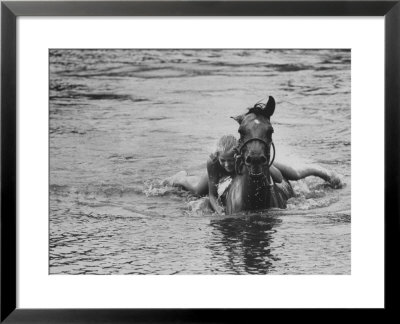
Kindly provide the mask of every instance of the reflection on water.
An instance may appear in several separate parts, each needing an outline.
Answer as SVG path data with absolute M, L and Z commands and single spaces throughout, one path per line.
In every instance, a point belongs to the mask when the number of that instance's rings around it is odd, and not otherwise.
M 350 66 L 351 52 L 347 50 L 252 50 L 246 49 L 224 50 L 71 50 L 57 49 L 50 51 L 49 106 L 50 175 L 49 258 L 50 274 L 350 274 L 351 243 L 351 151 Z M 204 174 L 206 159 L 214 148 L 217 139 L 226 134 L 237 134 L 237 124 L 229 117 L 243 113 L 245 109 L 272 94 L 278 103 L 272 119 L 277 161 L 295 166 L 303 162 L 317 163 L 342 175 L 346 186 L 338 191 L 328 187 L 320 179 L 312 177 L 292 183 L 297 196 L 288 202 L 288 210 L 223 218 L 218 218 L 202 208 L 202 200 L 179 189 L 162 185 L 161 180 L 181 170 L 187 170 L 193 174 Z
M 272 217 L 253 216 L 242 218 L 228 218 L 220 220 L 214 220 L 210 223 L 214 231 L 219 231 L 222 235 L 220 243 L 223 246 L 213 245 L 208 246 L 216 254 L 220 253 L 222 247 L 227 255 L 227 260 L 226 267 L 230 272 L 238 274 L 265 274 L 269 273 L 270 269 L 273 265 L 273 261 L 278 260 L 271 250 L 270 246 L 273 236 L 276 231 L 275 227 L 280 224 L 283 220 Z

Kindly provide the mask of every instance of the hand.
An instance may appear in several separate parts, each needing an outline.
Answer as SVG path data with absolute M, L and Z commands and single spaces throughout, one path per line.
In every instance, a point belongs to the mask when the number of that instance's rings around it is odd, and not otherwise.
M 339 176 L 333 172 L 328 176 L 330 177 L 329 181 L 328 181 L 331 186 L 335 189 L 339 189 L 343 187 L 343 182 Z

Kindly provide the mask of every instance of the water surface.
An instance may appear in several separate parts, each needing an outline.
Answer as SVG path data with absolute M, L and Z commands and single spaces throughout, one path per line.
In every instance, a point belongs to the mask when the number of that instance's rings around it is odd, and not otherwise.
M 350 274 L 351 238 L 350 171 L 351 155 L 350 62 L 351 52 L 346 50 L 50 50 L 50 199 L 49 274 Z M 246 108 L 269 95 L 273 95 L 278 105 L 272 118 L 277 160 L 295 166 L 305 163 L 315 163 L 341 174 L 347 186 L 334 191 L 320 179 L 313 177 L 292 183 L 298 195 L 290 200 L 287 211 L 276 210 L 232 217 L 218 217 L 200 209 L 202 200 L 179 189 L 161 185 L 161 180 L 182 169 L 196 175 L 205 172 L 205 163 L 219 137 L 225 134 L 237 134 L 237 123 L 228 117 L 244 113 Z

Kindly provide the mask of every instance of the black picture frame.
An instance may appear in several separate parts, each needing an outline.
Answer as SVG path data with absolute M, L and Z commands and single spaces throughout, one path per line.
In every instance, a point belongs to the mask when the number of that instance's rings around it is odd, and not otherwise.
M 17 309 L 16 255 L 17 171 L 16 76 L 16 46 L 17 40 L 16 19 L 20 16 L 384 16 L 385 24 L 385 222 L 385 310 L 376 310 L 377 318 L 382 321 L 382 312 L 395 311 L 397 306 L 395 300 L 398 284 L 398 268 L 393 264 L 398 257 L 399 235 L 399 184 L 400 176 L 399 172 L 400 86 L 400 0 L 394 1 L 121 1 L 91 1 L 87 2 L 65 1 L 5 1 L 1 3 L 1 314 L 0 321 L 6 323 L 134 323 L 153 322 L 158 323 L 237 322 L 240 314 L 246 316 L 248 320 L 268 317 L 276 310 L 252 309 L 237 309 L 233 310 L 221 309 L 53 309 Z M 373 107 L 369 107 L 367 113 L 373 113 Z M 368 312 L 366 316 L 370 318 L 372 314 Z

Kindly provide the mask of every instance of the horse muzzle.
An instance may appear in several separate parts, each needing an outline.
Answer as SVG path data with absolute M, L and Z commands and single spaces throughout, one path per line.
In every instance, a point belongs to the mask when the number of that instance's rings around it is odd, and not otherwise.
M 237 174 L 242 174 L 242 167 L 245 166 L 248 171 L 250 176 L 255 177 L 261 177 L 265 176 L 265 171 L 269 172 L 269 169 L 273 163 L 275 158 L 275 147 L 273 142 L 270 143 L 269 148 L 267 142 L 258 138 L 253 138 L 246 141 L 238 148 L 238 153 L 235 158 L 235 169 Z M 265 151 L 259 152 L 259 150 L 254 151 L 250 149 L 251 151 L 243 152 L 247 144 L 252 141 L 260 142 L 265 145 L 268 149 Z M 273 155 L 271 160 L 270 148 L 272 147 L 273 151 Z
M 269 161 L 269 156 L 267 156 L 263 154 L 257 155 L 253 155 L 249 154 L 244 160 L 245 165 L 251 177 L 264 177 L 265 175 L 265 170 L 268 169 Z

